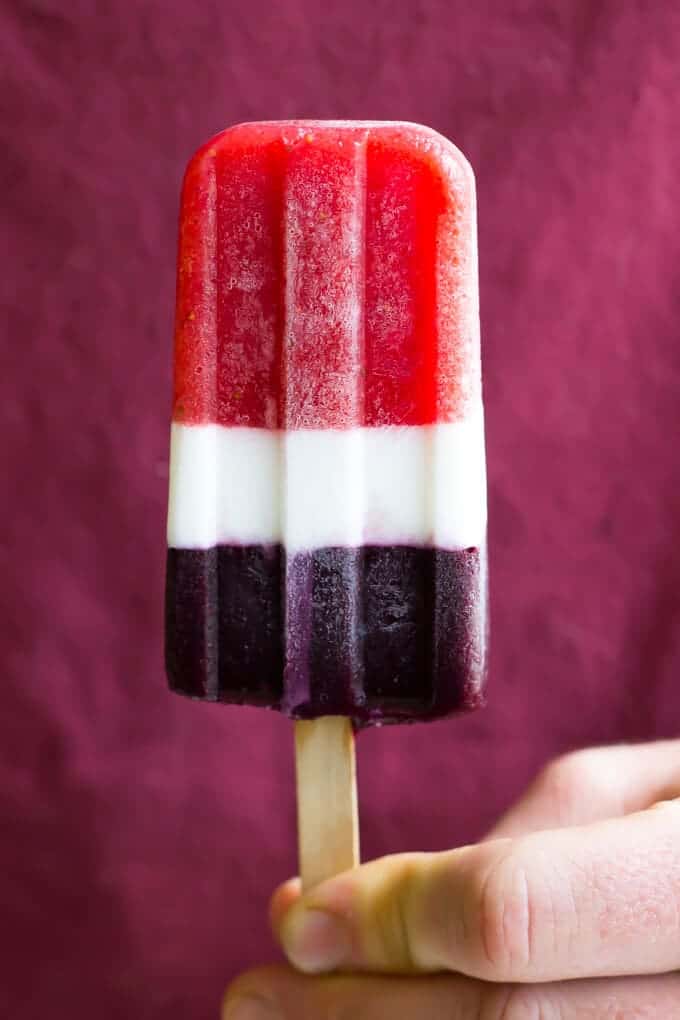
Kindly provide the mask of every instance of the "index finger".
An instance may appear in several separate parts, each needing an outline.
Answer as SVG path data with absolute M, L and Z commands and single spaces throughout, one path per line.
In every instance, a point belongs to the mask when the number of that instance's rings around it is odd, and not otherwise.
M 487 838 L 512 837 L 539 830 L 586 824 L 643 810 L 659 800 L 672 798 L 680 792 L 680 740 L 652 742 L 640 745 L 613 745 L 575 751 L 551 761 L 541 772 L 523 795 L 494 826 Z

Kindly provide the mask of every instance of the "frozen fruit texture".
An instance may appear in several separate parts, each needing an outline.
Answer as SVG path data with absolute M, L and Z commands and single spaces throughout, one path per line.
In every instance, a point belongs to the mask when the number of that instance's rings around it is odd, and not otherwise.
M 358 725 L 423 720 L 478 707 L 483 701 L 484 657 L 483 622 L 486 605 L 485 560 L 478 550 L 452 551 L 407 547 L 325 548 L 294 556 L 289 564 L 282 546 L 224 546 L 207 550 L 169 550 L 166 614 L 166 652 L 170 682 L 174 691 L 205 700 L 264 705 L 281 710 L 295 719 L 329 714 L 350 715 Z M 295 593 L 286 610 L 286 578 Z
M 275 428 L 345 428 L 358 425 L 415 425 L 459 419 L 479 396 L 474 180 L 466 160 L 451 143 L 428 129 L 409 124 L 242 124 L 223 133 L 201 148 L 188 167 L 183 188 L 177 302 L 174 420 L 188 424 L 213 421 L 223 425 Z
M 166 663 L 171 688 L 196 699 L 275 708 L 294 718 L 347 714 L 357 726 L 432 719 L 476 707 L 483 702 L 486 640 L 486 494 L 478 316 L 474 179 L 465 158 L 452 144 L 428 128 L 404 123 L 291 121 L 239 125 L 210 140 L 190 161 L 183 186 L 180 228 L 166 596 Z

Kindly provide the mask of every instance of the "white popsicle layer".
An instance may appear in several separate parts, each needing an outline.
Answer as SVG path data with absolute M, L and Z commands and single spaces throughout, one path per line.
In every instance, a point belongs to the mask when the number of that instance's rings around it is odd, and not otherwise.
M 480 413 L 461 422 L 423 426 L 281 431 L 255 428 L 172 424 L 168 543 L 173 548 L 207 548 L 222 544 L 283 543 L 289 552 L 340 545 L 377 544 L 430 545 L 453 550 L 483 545 L 486 532 L 486 483 L 483 417 Z

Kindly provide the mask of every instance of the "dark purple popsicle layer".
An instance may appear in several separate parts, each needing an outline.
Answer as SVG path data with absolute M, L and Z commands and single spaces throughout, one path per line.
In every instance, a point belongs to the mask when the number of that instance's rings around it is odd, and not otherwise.
M 456 551 L 406 546 L 331 547 L 287 556 L 280 545 L 228 546 L 202 550 L 169 549 L 168 554 L 166 605 L 166 666 L 171 689 L 202 700 L 273 707 L 296 719 L 338 714 L 352 717 L 358 725 L 431 719 L 478 707 L 483 701 L 486 634 L 486 563 L 483 549 Z

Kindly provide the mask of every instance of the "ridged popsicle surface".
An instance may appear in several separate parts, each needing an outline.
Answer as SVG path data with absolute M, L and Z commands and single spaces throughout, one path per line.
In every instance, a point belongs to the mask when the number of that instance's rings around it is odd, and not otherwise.
M 288 122 L 241 125 L 213 138 L 190 162 L 183 189 L 180 233 L 169 520 L 166 657 L 171 687 L 194 697 L 278 708 L 295 718 L 346 713 L 359 724 L 432 718 L 479 705 L 482 699 L 486 630 L 486 503 L 478 323 L 474 182 L 469 166 L 452 144 L 428 129 L 409 124 Z

